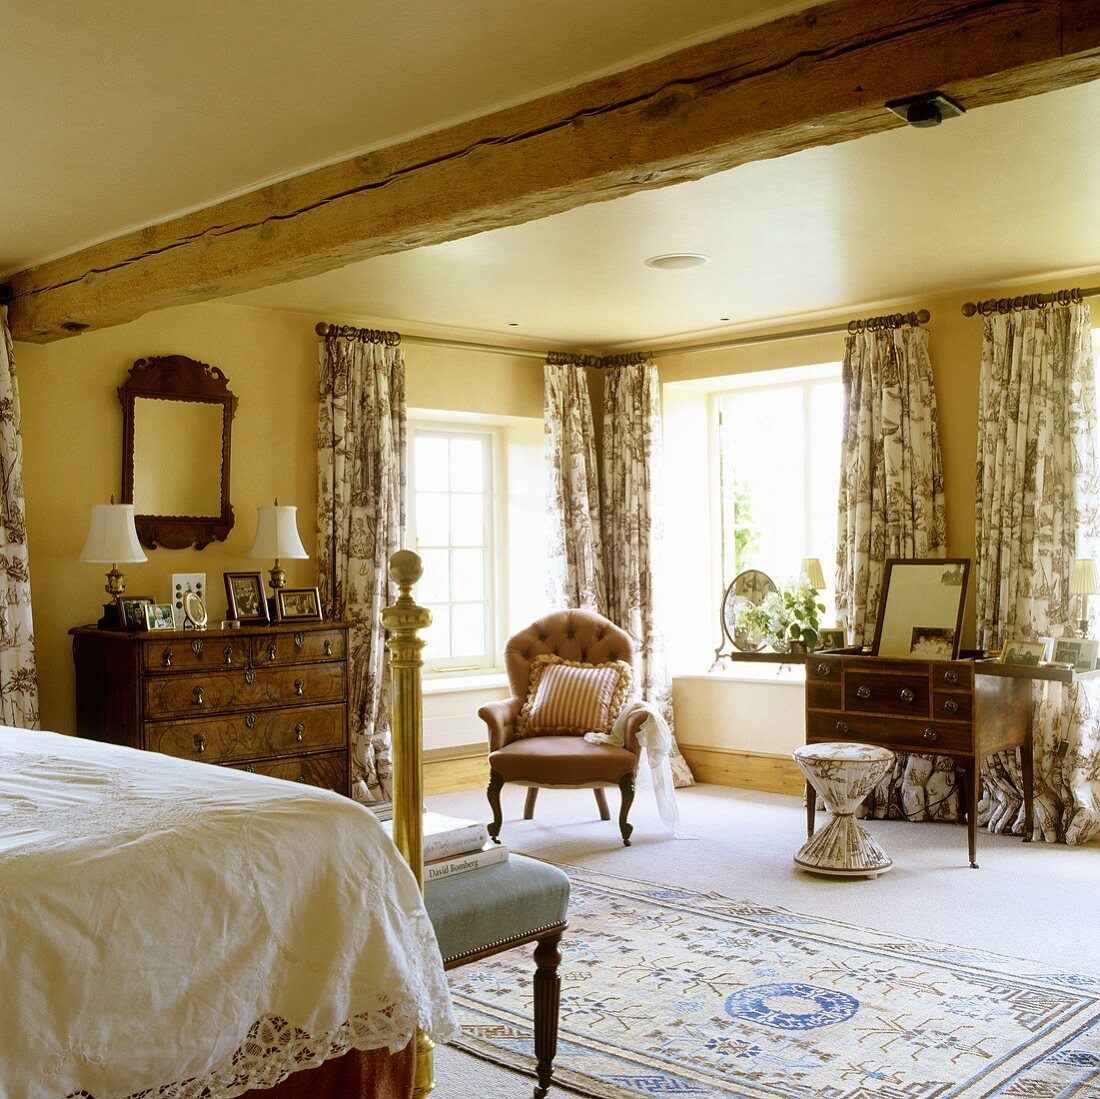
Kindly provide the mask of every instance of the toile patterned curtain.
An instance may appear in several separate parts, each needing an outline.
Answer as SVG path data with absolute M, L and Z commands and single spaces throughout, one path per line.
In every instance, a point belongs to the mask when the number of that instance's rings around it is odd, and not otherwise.
M 332 617 L 349 621 L 349 710 L 351 714 L 353 789 L 362 801 L 389 801 L 392 778 L 389 669 L 380 611 L 396 599 L 396 589 L 388 575 L 388 559 L 403 545 L 405 528 L 406 422 L 404 357 L 397 334 L 364 330 L 357 338 L 325 337 L 320 346 L 320 402 L 318 422 L 318 574 L 322 604 Z
M 4 579 L 0 604 L 0 724 L 30 729 L 39 729 L 39 705 L 25 518 L 20 406 L 12 343 L 5 306 L 0 308 L 0 458 L 0 473 L 2 492 L 0 519 L 0 567 Z
M 946 540 L 944 487 L 935 395 L 926 329 L 909 325 L 899 328 L 867 330 L 847 336 L 842 370 L 845 404 L 839 501 L 836 599 L 838 622 L 854 632 L 855 644 L 870 643 L 874 634 L 885 564 L 889 558 L 932 558 L 945 556 Z M 875 817 L 957 820 L 960 808 L 951 758 L 897 753 L 894 769 L 870 795 L 864 809 Z
M 603 615 L 606 603 L 602 563 L 600 503 L 594 427 L 587 381 L 587 367 L 599 362 L 589 357 L 549 353 L 544 370 L 544 425 L 547 478 L 547 511 L 550 522 L 548 600 L 553 608 L 587 608 Z
M 630 635 L 635 644 L 635 667 L 643 698 L 659 707 L 672 730 L 673 726 L 671 678 L 666 661 L 657 585 L 658 568 L 655 559 L 661 539 L 657 503 L 660 497 L 657 481 L 661 464 L 661 425 L 657 366 L 648 355 L 631 355 L 604 359 L 602 536 L 607 599 L 606 616 Z M 669 759 L 675 785 L 688 786 L 695 781 L 674 740 Z
M 977 469 L 976 545 L 978 554 L 976 607 L 978 645 L 992 651 L 1006 639 L 1030 639 L 1073 633 L 1075 616 L 1068 587 L 1075 557 L 1096 557 L 1100 524 L 1100 487 L 1097 480 L 1096 445 L 1097 420 L 1089 308 L 1080 302 L 995 315 L 985 319 L 981 367 Z M 1100 833 L 1100 683 L 1085 681 L 1074 685 L 1034 684 L 1035 821 L 1044 840 L 1083 843 Z M 1023 802 L 1018 752 L 1001 752 L 984 763 L 979 819 L 995 832 L 1023 832 Z

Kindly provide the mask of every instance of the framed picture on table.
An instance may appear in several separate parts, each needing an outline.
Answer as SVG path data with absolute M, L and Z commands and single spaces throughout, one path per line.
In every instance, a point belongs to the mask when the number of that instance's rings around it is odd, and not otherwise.
M 1030 641 L 1011 639 L 1005 641 L 999 659 L 1001 663 L 1025 666 L 1036 667 L 1045 659 L 1046 651 L 1046 641 Z
M 1052 659 L 1056 663 L 1071 664 L 1076 672 L 1093 671 L 1096 667 L 1098 651 L 1100 644 L 1097 640 L 1073 637 L 1055 639 Z
M 225 572 L 224 578 L 227 600 L 227 616 L 229 620 L 259 622 L 269 622 L 268 604 L 261 572 Z
M 278 589 L 275 594 L 277 614 L 281 620 L 318 621 L 322 619 L 318 589 L 315 587 L 303 589 Z

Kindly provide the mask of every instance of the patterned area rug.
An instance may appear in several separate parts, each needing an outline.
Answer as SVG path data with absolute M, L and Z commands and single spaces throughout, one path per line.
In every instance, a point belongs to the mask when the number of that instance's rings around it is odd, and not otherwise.
M 568 930 L 563 944 L 561 1024 L 554 1081 L 581 1094 L 606 1099 L 640 1096 L 735 1096 L 742 1099 L 1096 1099 L 1100 1094 L 1100 977 L 1057 971 L 1051 966 L 915 940 L 709 894 L 664 887 L 567 867 L 573 884 Z M 454 1045 L 470 1053 L 521 1070 L 531 1071 L 531 956 L 523 947 L 449 974 L 464 1034 Z

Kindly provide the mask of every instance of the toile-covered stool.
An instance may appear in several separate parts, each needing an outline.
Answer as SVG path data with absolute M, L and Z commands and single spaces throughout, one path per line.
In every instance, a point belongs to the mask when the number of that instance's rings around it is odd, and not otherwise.
M 793 752 L 794 759 L 813 789 L 806 792 L 809 798 L 814 797 L 813 790 L 819 793 L 832 816 L 825 825 L 813 833 L 794 857 L 795 864 L 802 869 L 816 873 L 837 876 L 876 876 L 891 869 L 893 861 L 854 816 L 856 808 L 894 765 L 894 753 L 888 749 L 872 745 L 836 742 L 804 745 Z

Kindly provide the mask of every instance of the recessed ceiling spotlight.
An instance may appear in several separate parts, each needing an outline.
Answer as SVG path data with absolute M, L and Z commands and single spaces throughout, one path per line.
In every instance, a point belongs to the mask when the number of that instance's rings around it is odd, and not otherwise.
M 645 260 L 646 265 L 653 268 L 665 270 L 677 270 L 691 268 L 704 265 L 710 261 L 710 257 L 702 254 L 690 253 L 673 253 L 651 257 Z

